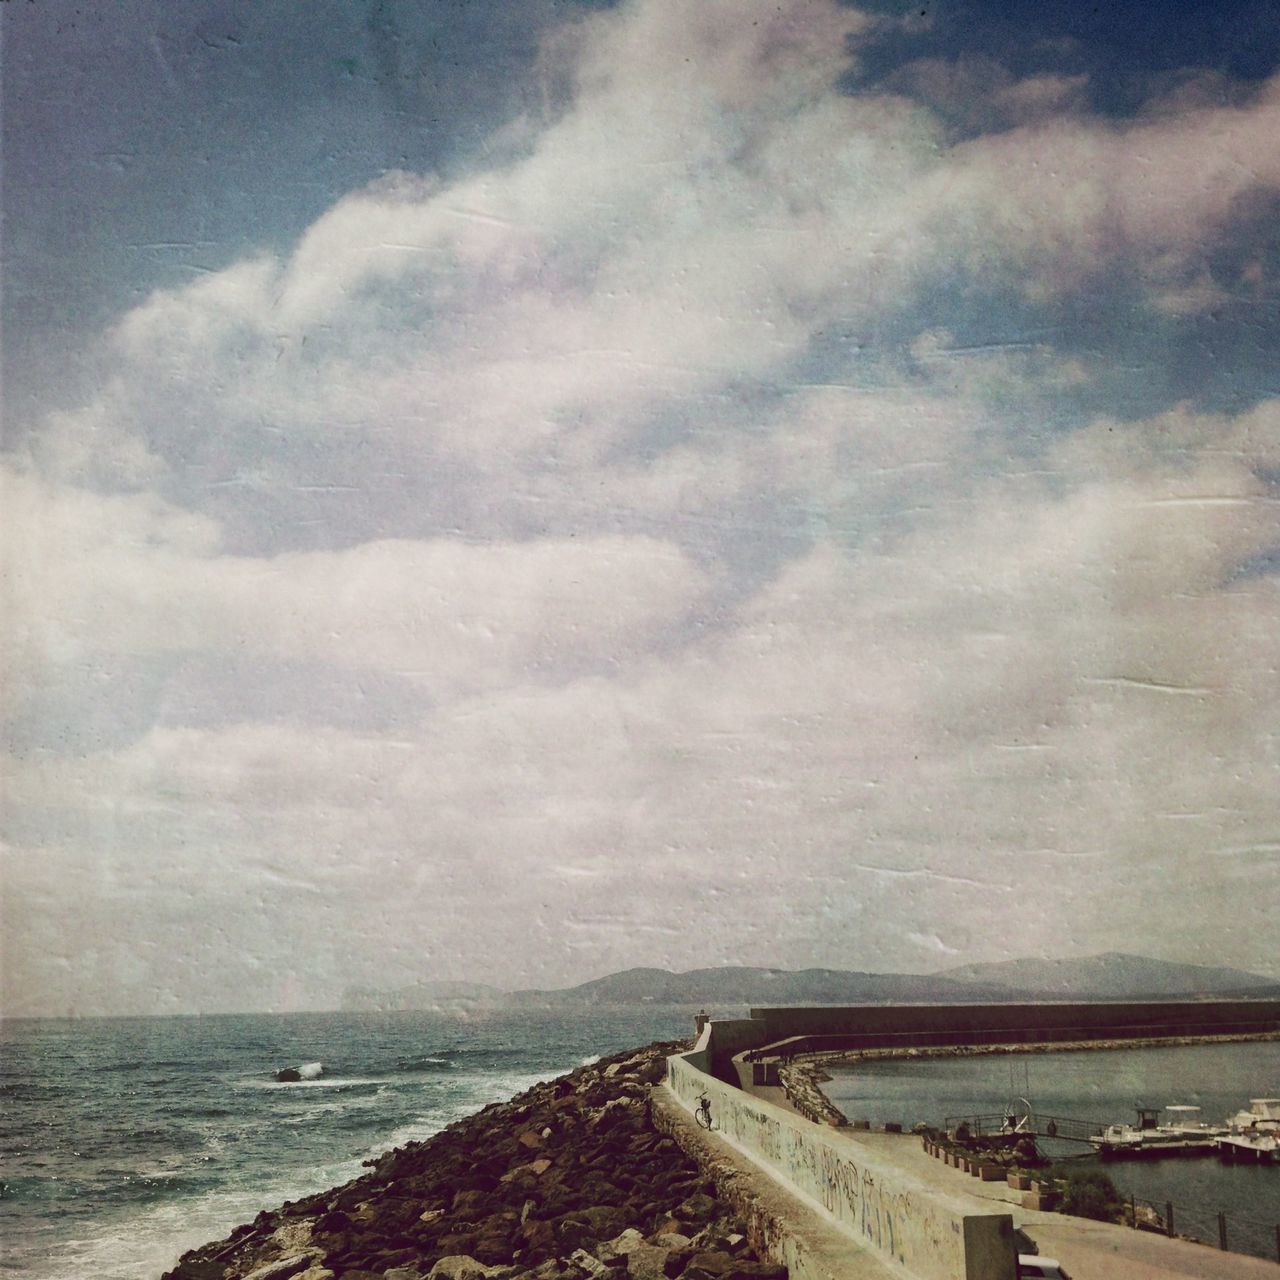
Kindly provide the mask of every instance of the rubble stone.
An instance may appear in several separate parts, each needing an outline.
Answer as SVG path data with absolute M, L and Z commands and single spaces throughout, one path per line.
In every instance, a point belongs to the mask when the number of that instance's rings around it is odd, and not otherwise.
M 666 1077 L 666 1056 L 681 1046 L 660 1044 L 633 1050 L 540 1084 L 510 1102 L 491 1105 L 425 1141 L 389 1151 L 366 1163 L 366 1173 L 349 1184 L 263 1214 L 225 1239 L 186 1254 L 162 1280 L 674 1280 L 780 1280 L 786 1271 L 758 1261 L 751 1249 L 746 1228 L 719 1193 L 714 1161 L 700 1167 L 671 1137 L 656 1130 L 645 1091 Z

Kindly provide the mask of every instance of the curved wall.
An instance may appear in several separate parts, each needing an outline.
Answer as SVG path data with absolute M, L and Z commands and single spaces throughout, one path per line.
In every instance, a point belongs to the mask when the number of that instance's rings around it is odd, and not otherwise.
M 717 1024 L 709 1025 L 692 1052 L 668 1058 L 668 1087 L 691 1112 L 702 1094 L 709 1096 L 715 1129 L 780 1184 L 821 1207 L 844 1232 L 882 1261 L 922 1280 L 1015 1280 L 1016 1258 L 1011 1214 L 972 1214 L 893 1165 L 874 1156 L 849 1137 L 745 1093 L 711 1074 L 711 1046 Z
M 851 1048 L 909 1045 L 998 1043 L 1002 1041 L 1049 1042 L 1068 1039 L 1114 1039 L 1259 1033 L 1280 1030 L 1280 1000 L 1163 1000 L 1157 1001 L 888 1005 L 752 1008 L 749 1023 L 757 1028 L 755 1046 L 797 1036 L 849 1038 Z

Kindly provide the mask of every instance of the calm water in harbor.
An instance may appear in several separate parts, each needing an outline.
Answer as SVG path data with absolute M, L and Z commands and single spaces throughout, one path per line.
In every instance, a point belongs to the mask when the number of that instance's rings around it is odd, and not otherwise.
M 1250 1097 L 1280 1096 L 1280 1042 L 1167 1048 L 968 1057 L 870 1063 L 831 1070 L 834 1078 L 823 1090 L 851 1118 L 941 1125 L 948 1116 L 999 1113 L 1022 1096 L 1030 1100 L 1037 1112 L 1106 1123 L 1135 1121 L 1135 1106 L 1197 1105 L 1205 1122 L 1219 1123 L 1248 1105 Z M 1161 1206 L 1170 1201 L 1176 1205 L 1175 1224 L 1179 1231 L 1217 1241 L 1217 1212 L 1227 1212 L 1231 1247 L 1275 1258 L 1275 1227 L 1280 1221 L 1280 1166 L 1223 1166 L 1215 1157 L 1107 1162 L 1105 1170 L 1120 1189 Z M 1045 1154 L 1079 1160 L 1088 1147 L 1060 1142 L 1041 1142 Z
M 347 1014 L 82 1020 L 22 1020 L 0 1024 L 0 1179 L 0 1270 L 38 1280 L 141 1280 L 171 1267 L 183 1250 L 223 1235 L 261 1210 L 359 1176 L 362 1160 L 391 1147 L 430 1136 L 454 1120 L 600 1055 L 692 1032 L 690 1010 L 646 1009 L 632 1012 L 505 1013 L 459 1019 L 425 1014 Z M 287 1085 L 273 1080 L 277 1067 L 322 1062 L 322 1075 Z

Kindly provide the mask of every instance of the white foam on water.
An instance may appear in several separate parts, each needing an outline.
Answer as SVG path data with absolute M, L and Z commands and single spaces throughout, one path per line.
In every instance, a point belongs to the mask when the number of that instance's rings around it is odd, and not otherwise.
M 112 1234 L 104 1234 L 100 1223 L 86 1223 L 84 1228 L 94 1234 L 66 1240 L 24 1273 L 37 1280 L 130 1280 L 159 1275 L 173 1267 L 182 1252 L 227 1235 L 236 1226 L 251 1220 L 265 1206 L 278 1204 L 349 1180 L 363 1171 L 358 1162 L 349 1162 L 311 1171 L 305 1182 L 300 1178 L 248 1188 L 219 1190 L 200 1197 L 175 1199 L 151 1207 L 120 1222 Z
M 455 1093 L 443 1099 L 430 1111 L 399 1127 L 369 1150 L 370 1158 L 385 1151 L 411 1143 L 425 1141 L 453 1123 L 473 1114 L 492 1102 L 501 1102 L 560 1075 L 560 1070 L 541 1073 L 492 1077 L 491 1088 L 483 1087 L 488 1082 L 472 1077 L 466 1080 L 468 1091 Z
M 259 1211 L 339 1185 L 367 1172 L 363 1160 L 415 1141 L 423 1141 L 493 1102 L 502 1102 L 562 1073 L 559 1069 L 539 1073 L 469 1074 L 450 1079 L 446 1092 L 436 1092 L 430 1108 L 380 1139 L 360 1158 L 292 1171 L 283 1178 L 262 1179 L 260 1166 L 244 1170 L 245 1186 L 229 1186 L 194 1197 L 178 1197 L 140 1209 L 104 1230 L 104 1222 L 84 1223 L 84 1235 L 66 1239 L 39 1260 L 24 1258 L 16 1272 L 37 1280 L 136 1280 L 170 1270 L 184 1251 L 224 1237 L 235 1227 L 252 1220 Z M 338 1112 L 370 1103 L 371 1099 L 355 1098 L 307 1108 L 310 1120 L 320 1120 L 319 1111 Z M 248 1081 L 250 1087 L 288 1088 L 332 1086 L 333 1082 L 321 1079 L 280 1086 L 274 1082 Z M 168 1178 L 182 1171 L 157 1169 L 148 1176 Z

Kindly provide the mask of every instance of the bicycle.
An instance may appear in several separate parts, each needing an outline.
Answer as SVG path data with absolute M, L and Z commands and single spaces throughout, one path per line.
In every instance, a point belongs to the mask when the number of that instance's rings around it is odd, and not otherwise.
M 699 1099 L 695 1114 L 696 1123 L 701 1127 L 707 1130 L 711 1130 L 713 1126 L 710 1101 L 708 1095 L 702 1094 Z

